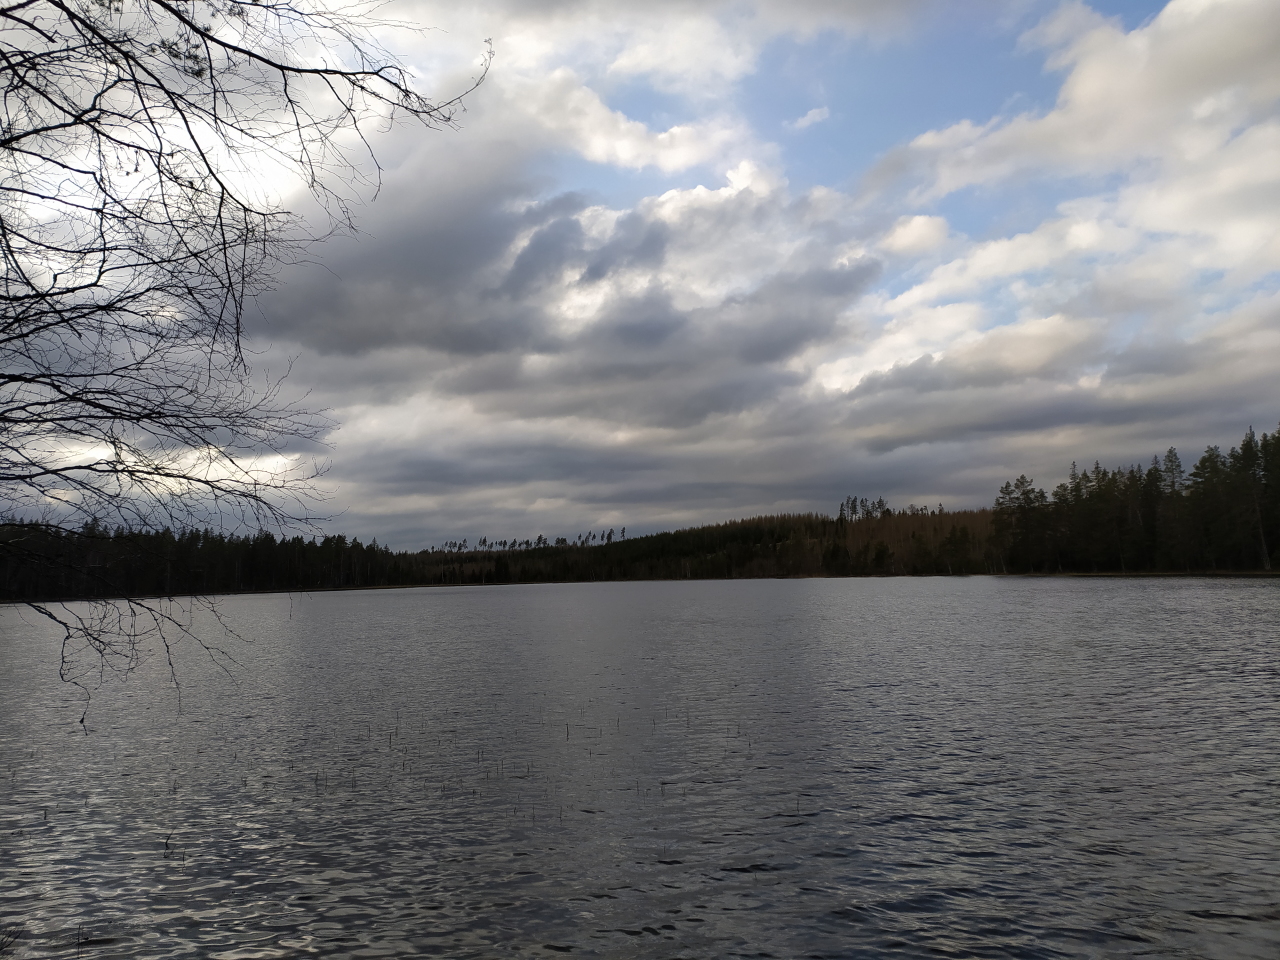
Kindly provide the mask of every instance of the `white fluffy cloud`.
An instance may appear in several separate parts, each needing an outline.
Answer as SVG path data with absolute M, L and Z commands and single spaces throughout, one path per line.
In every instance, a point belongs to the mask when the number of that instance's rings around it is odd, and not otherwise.
M 1068 3 L 1023 39 L 1027 46 L 1049 50 L 1049 66 L 1065 73 L 1058 102 L 1048 113 L 957 124 L 917 136 L 906 150 L 906 168 L 919 172 L 908 202 L 925 203 L 970 187 L 988 188 L 1016 176 L 1081 185 L 1086 192 L 1060 203 L 1056 214 L 1029 231 L 970 244 L 894 295 L 875 302 L 881 341 L 828 368 L 826 381 L 844 386 L 907 383 L 907 371 L 956 374 L 983 369 L 976 357 L 1007 357 L 1010 341 L 1028 362 L 1020 376 L 1054 384 L 1066 394 L 1084 390 L 1092 404 L 1130 405 L 1137 431 L 1151 430 L 1150 411 L 1172 401 L 1159 376 L 1137 375 L 1134 357 L 1160 342 L 1166 352 L 1203 357 L 1190 374 L 1178 370 L 1184 404 L 1216 411 L 1239 401 L 1236 388 L 1217 381 L 1224 367 L 1210 358 L 1234 354 L 1222 332 L 1235 329 L 1258 350 L 1277 321 L 1268 300 L 1280 262 L 1280 166 L 1276 135 L 1280 85 L 1274 53 L 1280 46 L 1280 20 L 1269 3 L 1252 0 L 1174 0 L 1150 23 L 1129 33 L 1078 3 Z M 927 222 L 918 216 L 901 219 L 880 246 L 893 251 Z M 941 314 L 969 317 L 946 337 L 903 337 L 905 330 L 938 329 Z M 1256 380 L 1257 397 L 1274 405 L 1277 391 Z M 1245 364 L 1238 375 L 1246 380 L 1261 374 L 1256 364 Z
M 1024 38 L 1025 45 L 1045 51 L 1049 68 L 1065 74 L 1056 106 L 1044 115 L 1024 114 L 1008 120 L 968 121 L 917 136 L 911 144 L 912 154 L 930 170 L 918 194 L 922 198 L 942 196 L 963 188 L 1023 175 L 1101 174 L 1147 162 L 1167 171 L 1217 166 L 1220 152 L 1246 129 L 1273 122 L 1280 91 L 1280 73 L 1274 66 L 1280 46 L 1280 19 L 1271 0 L 1174 0 L 1147 25 L 1126 33 L 1117 22 L 1104 19 L 1079 2 L 1070 2 Z
M 829 118 L 830 112 L 827 107 L 817 107 L 810 110 L 801 117 L 787 124 L 788 127 L 793 130 L 804 130 Z
M 652 166 L 667 173 L 715 162 L 742 150 L 753 138 L 740 122 L 724 116 L 712 117 L 701 123 L 675 125 L 664 131 L 652 131 L 646 125 L 610 108 L 567 67 L 560 67 L 538 82 L 516 86 L 508 92 L 522 110 L 528 110 L 556 141 L 592 162 L 633 169 Z
M 915 215 L 901 217 L 885 237 L 880 242 L 879 247 L 891 253 L 909 255 L 915 255 L 927 253 L 939 247 L 948 238 L 949 228 L 945 218 L 937 216 Z

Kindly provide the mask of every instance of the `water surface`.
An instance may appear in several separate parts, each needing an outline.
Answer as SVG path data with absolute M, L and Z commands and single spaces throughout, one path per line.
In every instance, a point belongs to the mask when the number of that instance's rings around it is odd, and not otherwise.
M 226 598 L 221 613 L 250 643 L 223 641 L 241 665 L 222 675 L 190 641 L 177 647 L 182 713 L 161 655 L 96 693 L 82 734 L 78 693 L 57 680 L 51 631 L 11 609 L 0 614 L 0 925 L 22 924 L 16 957 L 717 957 L 1280 957 L 1280 583 L 1272 581 L 967 578 L 545 585 Z

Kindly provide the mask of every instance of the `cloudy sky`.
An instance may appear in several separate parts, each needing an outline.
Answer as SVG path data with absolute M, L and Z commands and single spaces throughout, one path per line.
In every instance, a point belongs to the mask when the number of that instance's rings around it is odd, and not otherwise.
M 953 507 L 989 505 L 1000 482 L 1023 472 L 1052 487 L 1075 461 L 1126 465 L 1178 445 L 1188 465 L 1208 443 L 1233 444 L 1249 423 L 1270 431 L 1280 417 L 1280 25 L 1274 0 L 913 1 L 903 0 L 482 0 L 473 4 L 399 0 L 393 13 L 432 29 L 386 35 L 437 95 L 461 90 L 491 37 L 494 65 L 454 131 L 399 127 L 375 141 L 384 179 L 378 198 L 359 210 L 360 236 L 329 241 L 264 299 L 259 362 L 274 369 L 292 357 L 291 383 L 336 419 L 327 483 L 334 528 L 408 549 L 455 538 L 553 536 L 624 526 L 636 533 L 763 513 L 834 509 L 847 494 Z

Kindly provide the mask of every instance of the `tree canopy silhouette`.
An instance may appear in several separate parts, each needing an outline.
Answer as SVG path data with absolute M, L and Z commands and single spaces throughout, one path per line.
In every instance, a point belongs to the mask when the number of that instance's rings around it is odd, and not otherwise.
M 374 7 L 331 8 L 320 3 L 247 0 L 22 0 L 0 4 L 0 509 L 3 521 L 91 539 L 101 530 L 267 526 L 307 519 L 313 473 L 292 468 L 289 454 L 322 436 L 326 420 L 282 399 L 278 381 L 255 382 L 245 358 L 242 325 L 246 305 L 302 243 L 351 222 L 352 183 L 376 183 L 376 166 L 365 135 L 372 125 L 407 118 L 435 127 L 452 124 L 461 98 L 435 102 L 415 89 L 407 68 L 373 39 Z M 178 623 L 154 602 L 132 601 L 82 617 L 38 603 L 34 609 L 63 625 L 72 648 L 79 641 L 101 658 L 136 656 L 140 620 L 161 636 Z M 323 229 L 310 231 L 277 200 L 285 185 L 300 180 L 329 218 Z M 27 537 L 8 536 L 0 544 L 9 559 L 23 559 Z M 32 562 L 60 562 L 39 551 Z

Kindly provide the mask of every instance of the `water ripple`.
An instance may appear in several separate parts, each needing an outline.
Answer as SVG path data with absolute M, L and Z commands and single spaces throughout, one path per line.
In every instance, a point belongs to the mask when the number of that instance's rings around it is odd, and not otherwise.
M 53 676 L 54 639 L 10 610 L 0 614 L 0 925 L 15 957 L 764 957 L 1258 957 L 1280 956 L 1280 765 L 1280 584 L 1271 582 L 980 579 L 673 583 L 446 589 L 227 599 L 221 613 L 254 644 L 236 651 L 244 667 L 231 679 L 207 668 L 195 650 L 178 650 L 185 705 L 180 716 L 160 658 L 93 700 L 88 738 L 78 732 L 79 703 Z

